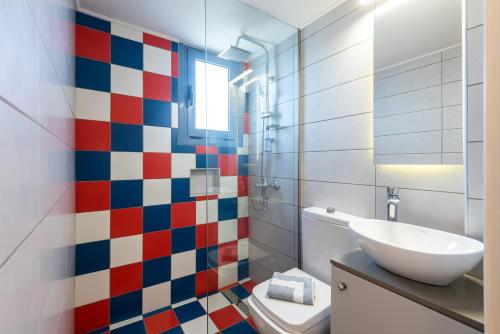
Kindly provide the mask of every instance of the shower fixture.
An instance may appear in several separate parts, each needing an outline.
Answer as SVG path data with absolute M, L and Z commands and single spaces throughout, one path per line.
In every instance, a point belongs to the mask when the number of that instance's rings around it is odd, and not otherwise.
M 270 122 L 273 114 L 269 109 L 269 88 L 270 82 L 274 81 L 274 77 L 269 76 L 269 52 L 265 45 L 265 43 L 255 38 L 245 35 L 240 35 L 237 39 L 235 45 L 231 45 L 221 52 L 218 57 L 228 60 L 240 62 L 244 62 L 248 60 L 253 53 L 240 47 L 240 42 L 244 40 L 263 49 L 265 54 L 265 68 L 264 89 L 261 82 L 257 87 L 260 101 L 259 106 L 260 115 L 262 122 L 260 158 L 256 159 L 257 170 L 259 174 L 253 182 L 253 189 L 260 189 L 261 202 L 260 206 L 256 205 L 256 200 L 255 196 L 251 196 L 251 203 L 254 209 L 258 211 L 267 210 L 268 202 L 267 190 L 270 188 L 277 190 L 281 187 L 277 181 L 270 182 L 268 179 L 270 166 L 269 162 L 272 149 L 271 144 L 276 140 L 271 134 L 271 130 L 279 130 L 279 125 Z M 261 78 L 257 76 L 242 84 L 240 87 L 242 89 Z M 244 75 L 233 82 L 237 81 L 248 75 Z

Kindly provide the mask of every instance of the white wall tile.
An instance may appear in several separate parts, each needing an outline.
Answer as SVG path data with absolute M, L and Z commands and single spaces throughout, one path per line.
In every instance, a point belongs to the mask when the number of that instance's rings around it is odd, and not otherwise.
M 443 138 L 442 139 L 442 148 L 443 152 L 462 152 L 463 150 L 463 143 L 462 145 L 463 137 L 463 130 L 461 129 L 453 129 L 449 130 L 443 130 L 442 133 Z
M 143 97 L 143 76 L 142 71 L 126 67 L 111 64 L 111 92 L 114 93 L 139 97 Z
M 172 153 L 171 156 L 172 161 L 171 168 L 171 178 L 189 178 L 191 174 L 191 169 L 196 169 L 196 155 L 187 153 Z
M 443 110 L 443 129 L 462 128 L 463 118 L 463 108 L 461 104 L 459 104 L 461 105 L 444 107 Z
M 243 238 L 245 239 L 239 239 L 238 242 L 238 261 L 246 259 L 248 259 L 248 248 L 249 250 L 248 238 Z
M 116 267 L 142 261 L 143 239 L 143 234 L 131 236 L 111 239 L 110 246 L 110 261 L 111 267 Z
M 478 27 L 471 29 L 467 31 L 467 44 L 468 56 L 467 60 L 468 82 L 469 85 L 483 82 L 484 51 L 484 26 L 478 26 Z
M 115 23 L 116 22 L 111 22 L 111 34 L 114 35 L 118 36 L 141 43 L 143 42 L 143 32 L 138 30 L 127 27 L 121 24 Z
M 171 204 L 171 179 L 144 179 L 143 182 L 143 206 L 166 204 Z
M 441 86 L 436 86 L 414 91 L 375 100 L 374 103 L 374 110 L 377 116 L 378 117 L 416 111 L 441 107 Z
M 483 200 L 473 199 L 468 199 L 468 218 L 469 236 L 477 239 L 482 241 L 484 238 L 484 209 L 483 204 L 484 206 Z
M 76 244 L 84 243 L 101 240 L 105 240 L 110 238 L 110 210 L 106 211 L 100 211 L 80 213 L 76 213 Z
M 220 179 L 219 198 L 230 198 L 237 197 L 238 193 L 238 177 L 236 176 L 221 176 Z
M 144 72 L 146 71 L 164 75 L 171 76 L 171 52 L 167 50 L 162 49 L 152 46 L 144 44 L 143 49 Z
M 143 301 L 142 313 L 146 313 L 163 308 L 171 305 L 171 282 L 166 282 L 160 284 L 147 287 L 142 290 L 143 294 L 142 303 Z
M 237 274 L 237 262 L 233 262 L 223 266 L 218 267 L 218 287 L 219 289 L 225 287 L 229 285 L 237 282 L 238 275 Z
M 474 143 L 469 143 L 468 146 L 469 147 L 468 154 L 468 164 L 469 194 L 469 198 L 483 199 L 484 194 L 483 159 L 483 142 L 476 142 Z
M 200 299 L 199 300 L 200 303 L 205 310 L 206 311 L 211 313 L 230 305 L 229 301 L 227 299 L 223 294 L 219 292 Z
M 158 152 L 171 153 L 171 130 L 170 128 L 151 126 L 143 126 L 143 137 L 144 152 Z
M 225 243 L 231 241 L 237 240 L 237 222 L 236 218 L 231 220 L 219 221 L 218 224 L 218 243 L 220 244 Z
M 110 122 L 110 93 L 78 88 L 76 90 L 76 114 L 77 118 L 82 119 L 105 121 Z
M 171 127 L 174 128 L 178 128 L 178 103 L 173 103 L 175 102 L 171 103 Z
M 111 180 L 126 180 L 143 179 L 143 154 L 134 152 L 111 152 Z
M 443 78 L 442 77 L 443 83 L 446 83 L 456 81 L 461 81 L 462 79 L 462 57 L 457 57 L 449 60 L 444 61 L 443 64 L 443 74 L 442 72 Z
M 191 251 L 183 252 L 182 253 L 172 254 L 171 259 L 172 262 L 171 267 L 171 278 L 175 279 L 187 276 L 192 275 L 196 272 L 196 249 Z
M 468 87 L 468 141 L 478 141 L 483 140 L 483 87 L 482 83 L 477 85 L 471 86 Z
M 238 197 L 238 218 L 243 218 L 248 217 L 249 213 L 249 200 L 247 196 L 242 196 L 244 197 Z
M 435 130 L 440 130 L 442 126 L 441 121 L 441 108 L 433 109 L 396 115 L 381 117 L 376 117 L 374 120 L 374 135 L 377 136 L 393 134 L 397 134 Z
M 102 300 L 110 297 L 110 284 L 109 286 L 110 278 L 110 273 L 109 268 L 108 270 L 104 270 L 76 276 L 75 279 L 75 307 L 88 304 Z
M 448 84 L 443 84 L 442 89 L 442 99 L 443 106 L 450 106 L 455 105 L 462 104 L 462 82 L 460 81 L 454 81 L 456 82 L 446 83 Z
M 412 153 L 440 153 L 441 141 L 441 130 L 433 131 L 395 135 L 380 136 L 374 138 L 375 154 L 389 154 Z
M 471 28 L 479 25 L 484 23 L 484 13 L 485 1 L 483 0 L 467 0 L 467 28 Z
M 249 216 L 257 219 L 261 221 L 293 232 L 297 232 L 297 207 L 292 205 L 276 202 L 269 200 L 267 210 L 255 210 L 253 205 L 249 205 Z M 259 208 L 260 206 L 260 201 L 253 199 L 258 203 L 256 207 Z M 293 182 L 297 182 L 294 179 Z

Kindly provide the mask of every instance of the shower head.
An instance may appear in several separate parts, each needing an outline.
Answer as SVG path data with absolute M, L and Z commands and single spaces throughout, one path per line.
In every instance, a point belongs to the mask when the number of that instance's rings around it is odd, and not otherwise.
M 222 51 L 218 56 L 220 58 L 239 62 L 243 62 L 249 58 L 251 54 L 250 52 L 241 48 L 231 45 Z

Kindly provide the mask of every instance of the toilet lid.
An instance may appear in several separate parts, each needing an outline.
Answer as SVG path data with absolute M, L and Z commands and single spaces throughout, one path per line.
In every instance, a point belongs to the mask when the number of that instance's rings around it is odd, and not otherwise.
M 329 317 L 330 315 L 331 291 L 330 286 L 318 280 L 297 268 L 293 268 L 284 273 L 285 274 L 312 278 L 315 285 L 315 298 L 314 305 L 306 305 L 284 301 L 268 298 L 267 293 L 268 287 L 270 280 L 265 281 L 255 286 L 252 292 L 253 298 L 260 310 L 264 313 L 278 325 L 287 331 L 293 333 L 302 333 Z

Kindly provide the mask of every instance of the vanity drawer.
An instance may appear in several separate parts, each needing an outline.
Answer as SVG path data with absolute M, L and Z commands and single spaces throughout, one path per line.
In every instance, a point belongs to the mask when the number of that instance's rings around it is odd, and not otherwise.
M 441 314 L 370 282 L 336 267 L 332 265 L 332 299 L 331 334 L 421 334 L 480 334 L 480 332 L 455 320 Z

